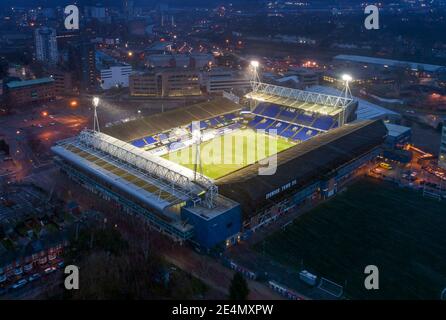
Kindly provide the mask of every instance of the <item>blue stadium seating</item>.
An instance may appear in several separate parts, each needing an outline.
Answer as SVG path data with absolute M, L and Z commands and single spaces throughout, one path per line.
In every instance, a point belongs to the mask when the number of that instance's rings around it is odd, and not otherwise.
M 277 117 L 279 119 L 290 122 L 294 122 L 293 121 L 297 114 L 297 112 L 293 112 L 289 111 L 286 109 L 282 109 L 282 110 Z
M 300 126 L 296 125 L 292 125 L 289 127 L 284 131 L 280 134 L 282 136 L 286 138 L 290 138 L 294 135 L 295 135 L 297 131 L 298 131 L 302 128 Z
M 328 130 L 333 126 L 334 120 L 334 119 L 328 116 L 319 116 L 314 122 L 312 126 L 315 128 L 323 130 Z
M 265 118 L 254 127 L 257 129 L 265 129 L 274 122 L 274 120 L 266 118 Z M 262 124 L 262 121 L 266 121 L 264 122 Z
M 208 126 L 209 125 L 205 122 L 204 121 L 200 121 L 200 129 L 202 129 L 202 130 L 207 128 Z
M 145 142 L 149 145 L 150 145 L 157 142 L 152 136 L 148 136 L 144 138 Z
M 158 137 L 160 141 L 167 140 L 168 138 L 168 136 L 166 134 L 162 133 L 161 132 L 158 136 Z
M 220 122 L 215 118 L 211 118 L 210 120 L 209 118 L 209 121 L 212 127 L 213 127 L 217 126 Z
M 277 121 L 271 125 L 268 130 L 276 130 L 277 134 L 276 132 L 277 135 L 281 135 L 281 134 L 289 125 L 289 124 L 284 122 L 278 121 Z
M 295 121 L 299 124 L 301 124 L 305 126 L 309 126 L 310 125 L 314 122 L 315 118 L 313 116 L 309 115 L 307 115 L 302 113 L 300 114 L 299 114 Z
M 146 143 L 143 139 L 140 139 L 133 141 L 131 144 L 136 147 L 141 148 L 145 146 L 146 144 Z
M 263 109 L 265 108 L 265 104 L 262 103 L 258 105 L 253 111 L 253 113 L 258 114 L 262 114 Z
M 307 128 L 303 128 L 291 139 L 296 140 L 305 141 L 313 137 L 319 133 L 317 130 L 315 130 Z
M 224 115 L 224 117 L 226 120 L 227 121 L 232 121 L 235 116 L 233 113 L 228 114 Z
M 273 118 L 281 111 L 281 108 L 277 105 L 267 105 L 264 109 L 262 113 L 262 115 L 264 115 Z
M 249 125 L 253 127 L 263 119 L 263 118 L 259 116 L 255 116 L 249 123 Z

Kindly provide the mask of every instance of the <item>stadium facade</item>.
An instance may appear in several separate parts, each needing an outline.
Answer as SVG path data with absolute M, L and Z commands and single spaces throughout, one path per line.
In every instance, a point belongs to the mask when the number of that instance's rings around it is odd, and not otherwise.
M 94 193 L 117 204 L 123 211 L 140 216 L 151 226 L 179 242 L 188 241 L 205 250 L 228 246 L 235 243 L 257 228 L 308 201 L 331 197 L 366 164 L 379 154 L 387 133 L 386 128 L 381 120 L 348 123 L 355 120 L 356 103 L 351 99 L 261 84 L 238 104 L 224 98 L 219 98 L 203 103 L 107 127 L 101 132 L 85 130 L 78 136 L 59 142 L 52 148 L 56 161 L 67 175 Z M 202 136 L 219 137 L 242 130 L 259 130 L 292 142 L 292 146 L 277 154 L 277 169 L 274 175 L 259 175 L 260 163 L 251 164 L 214 180 L 197 171 L 173 162 L 162 156 L 193 145 L 192 122 L 198 123 Z

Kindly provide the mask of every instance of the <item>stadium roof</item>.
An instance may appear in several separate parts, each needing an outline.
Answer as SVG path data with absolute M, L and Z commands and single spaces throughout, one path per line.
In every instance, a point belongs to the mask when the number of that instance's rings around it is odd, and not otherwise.
M 398 125 L 387 123 L 386 122 L 386 127 L 388 130 L 388 135 L 393 137 L 397 137 L 410 131 L 411 131 L 411 128 L 409 127 Z
M 335 95 L 331 95 L 324 93 L 318 93 L 290 88 L 263 83 L 258 83 L 257 88 L 253 91 L 247 94 L 246 97 L 252 99 L 260 101 L 264 101 L 302 110 L 312 112 L 334 116 L 340 113 L 345 108 L 352 103 L 352 99 L 343 97 L 343 94 Z
M 341 60 L 361 63 L 381 65 L 383 66 L 385 65 L 395 67 L 407 65 L 413 70 L 417 70 L 421 67 L 425 71 L 430 72 L 434 72 L 438 71 L 443 68 L 445 68 L 444 66 L 427 64 L 407 61 L 394 60 L 390 59 L 377 58 L 364 56 L 352 55 L 346 55 L 342 54 L 334 57 L 335 60 Z
M 34 85 L 45 84 L 54 82 L 54 79 L 49 77 L 45 78 L 42 78 L 30 80 L 18 81 L 13 81 L 6 84 L 9 89 L 13 89 L 30 86 Z
M 220 115 L 233 112 L 241 109 L 241 106 L 225 98 L 218 98 L 210 101 L 178 109 L 152 115 L 141 118 L 136 120 L 107 127 L 101 131 L 116 138 L 127 142 L 131 141 L 178 127 L 188 125 L 194 121 L 204 120 L 210 118 Z
M 384 119 L 391 118 L 401 118 L 400 114 L 390 110 L 382 107 L 360 98 L 354 97 L 354 100 L 358 101 L 358 107 L 356 111 L 357 119 L 360 120 Z M 308 90 L 313 92 L 329 94 L 334 95 L 338 95 L 342 92 L 335 88 L 326 86 L 317 85 L 315 86 L 311 86 Z
M 244 168 L 226 176 L 217 181 L 220 193 L 240 203 L 246 217 L 255 214 L 257 208 L 262 207 L 283 192 L 279 192 L 268 200 L 267 195 L 288 186 L 287 191 L 299 190 L 318 180 L 328 176 L 340 167 L 348 163 L 354 159 L 365 154 L 383 143 L 388 131 L 381 120 L 369 121 L 348 124 L 310 139 L 277 154 L 277 169 L 274 175 L 259 175 L 258 171 L 262 166 L 258 163 Z
M 54 153 L 90 174 L 97 177 L 148 206 L 161 212 L 169 207 L 191 199 L 204 192 L 205 189 L 191 181 L 192 171 L 161 158 L 149 154 L 138 148 L 101 133 L 87 131 L 83 131 L 79 136 L 60 142 L 52 148 Z

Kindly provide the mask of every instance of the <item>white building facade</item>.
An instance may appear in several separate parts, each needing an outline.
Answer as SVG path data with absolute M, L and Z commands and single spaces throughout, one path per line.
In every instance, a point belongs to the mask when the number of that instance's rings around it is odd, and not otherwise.
M 114 87 L 129 87 L 129 77 L 132 72 L 132 68 L 130 65 L 124 64 L 122 65 L 118 65 L 109 67 L 109 68 L 100 70 L 100 77 L 101 85 L 102 89 L 106 90 L 110 89 Z
M 202 83 L 206 88 L 207 93 L 220 93 L 224 91 L 229 92 L 236 90 L 241 90 L 250 89 L 251 85 L 250 80 L 247 75 L 234 70 L 226 69 L 215 69 L 208 72 L 202 72 Z

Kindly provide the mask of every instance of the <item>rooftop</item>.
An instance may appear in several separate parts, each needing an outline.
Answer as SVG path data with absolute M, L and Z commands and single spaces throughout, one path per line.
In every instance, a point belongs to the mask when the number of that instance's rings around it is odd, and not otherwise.
M 398 125 L 387 123 L 385 124 L 388 131 L 388 135 L 394 137 L 396 137 L 407 132 L 411 130 L 411 128 L 409 127 Z
M 30 86 L 44 84 L 46 84 L 54 82 L 54 79 L 48 77 L 46 78 L 40 78 L 31 80 L 17 81 L 12 81 L 6 84 L 9 89 L 13 89 Z
M 245 95 L 245 97 L 259 101 L 273 103 L 293 108 L 297 108 L 309 112 L 329 115 L 334 116 L 340 113 L 345 108 L 351 104 L 353 100 L 349 98 L 345 98 L 342 94 L 337 94 L 333 95 L 325 93 L 306 90 L 305 91 L 291 88 L 284 87 L 263 83 L 259 83 L 257 89 Z
M 372 103 L 360 98 L 354 97 L 354 100 L 358 101 L 358 108 L 356 112 L 358 120 L 365 120 L 374 119 L 387 118 L 388 116 L 397 118 L 400 117 L 400 114 Z M 327 94 L 334 95 L 342 95 L 341 91 L 335 88 L 326 86 L 316 85 L 317 86 L 312 86 L 307 90 L 314 92 Z
M 168 167 L 172 170 L 176 169 L 181 174 L 187 174 L 186 169 L 169 162 L 164 164 L 168 160 L 160 159 L 143 159 L 150 156 L 138 148 L 132 146 L 106 135 L 97 133 L 95 137 L 105 146 L 107 144 L 113 145 L 115 149 L 123 149 L 116 151 L 116 154 L 110 154 L 99 148 L 88 145 L 85 139 L 89 138 L 86 132 L 77 137 L 62 141 L 52 148 L 53 152 L 59 156 L 75 164 L 91 174 L 97 176 L 137 199 L 152 208 L 162 212 L 168 207 L 188 200 L 192 196 L 187 192 L 201 193 L 203 190 L 196 185 L 190 185 L 191 190 L 187 191 L 178 185 L 174 187 L 167 180 L 167 176 L 162 179 L 158 178 L 148 170 L 143 170 L 129 163 L 126 163 L 117 157 L 121 154 L 127 157 L 140 158 L 140 163 L 144 160 L 151 161 L 157 161 L 160 166 L 166 166 L 166 171 Z M 174 221 L 176 216 L 166 216 L 166 219 Z M 173 173 L 167 174 L 165 175 L 171 177 Z M 193 172 L 188 174 L 192 176 Z
M 238 203 L 228 198 L 221 195 L 217 195 L 219 196 L 215 199 L 215 205 L 212 209 L 205 206 L 200 205 L 187 207 L 187 210 L 192 213 L 205 219 L 205 220 L 209 220 L 214 218 L 218 216 L 239 205 Z
M 172 110 L 140 118 L 136 120 L 123 123 L 104 128 L 102 131 L 118 139 L 126 141 L 131 141 L 178 127 L 188 125 L 195 121 L 203 120 L 223 114 L 234 112 L 241 109 L 241 106 L 225 98 L 217 98 L 213 100 L 185 107 L 180 110 Z
M 240 203 L 245 215 L 251 215 L 256 212 L 256 208 L 262 207 L 269 201 L 268 194 L 279 190 L 299 190 L 312 183 L 331 175 L 336 170 L 356 158 L 365 154 L 383 143 L 388 131 L 381 120 L 370 121 L 370 120 L 345 125 L 341 127 L 319 135 L 277 154 L 277 168 L 274 175 L 258 175 L 259 169 L 264 166 L 257 163 L 230 174 L 217 181 L 220 193 Z M 278 195 L 283 193 L 279 191 Z
M 430 72 L 434 72 L 438 71 L 443 68 L 445 68 L 444 66 L 427 64 L 407 61 L 394 60 L 390 59 L 379 58 L 363 56 L 353 55 L 346 55 L 342 54 L 334 57 L 334 59 L 338 60 L 342 60 L 363 63 L 374 64 L 392 66 L 394 67 L 408 65 L 411 69 L 415 70 L 419 70 L 421 68 L 426 71 Z

